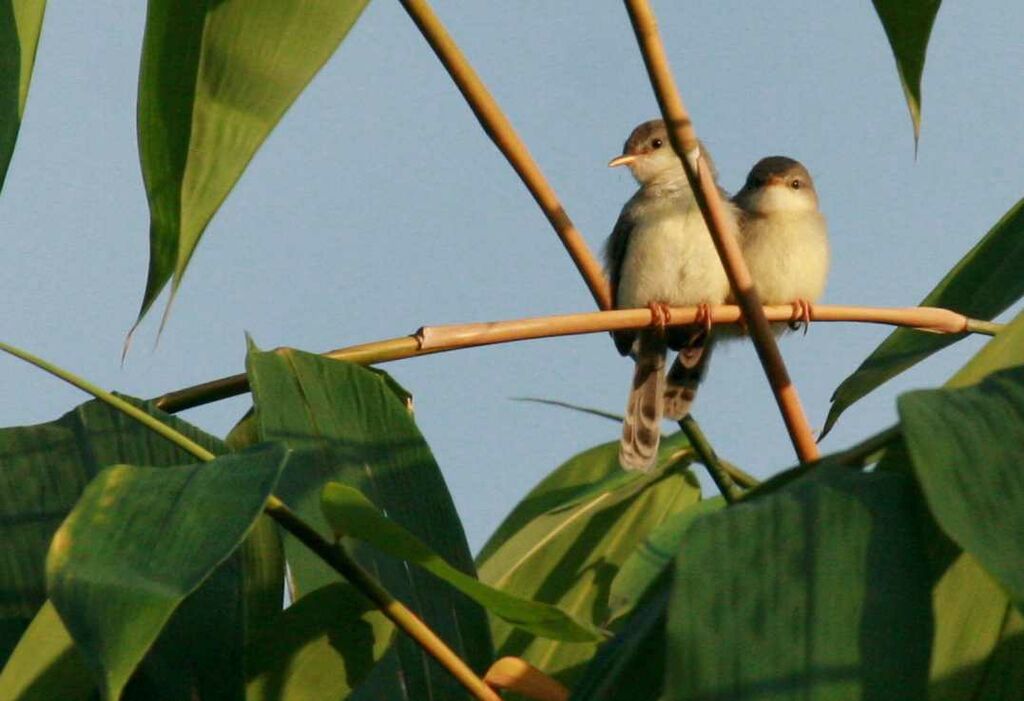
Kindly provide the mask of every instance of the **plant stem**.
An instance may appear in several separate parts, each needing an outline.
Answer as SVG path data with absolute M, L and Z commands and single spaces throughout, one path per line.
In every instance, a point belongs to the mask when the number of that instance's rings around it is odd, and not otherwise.
M 733 503 L 741 497 L 743 492 L 723 466 L 693 416 L 689 414 L 678 422 L 680 427 L 701 459 L 707 470 L 727 503 Z
M 263 511 L 316 554 L 374 603 L 397 627 L 408 635 L 463 685 L 478 701 L 501 701 L 500 697 L 480 678 L 425 624 L 410 610 L 397 600 L 339 545 L 330 542 L 288 508 L 280 499 L 270 494 Z M 109 392 L 41 358 L 0 341 L 0 349 L 45 371 L 99 399 L 173 443 L 203 462 L 215 460 L 214 454 L 159 420 Z
M 612 307 L 609 287 L 601 266 L 563 208 L 555 192 L 508 119 L 426 0 L 402 0 L 402 4 L 437 56 L 468 103 L 484 130 L 508 161 L 529 191 L 556 232 L 586 283 L 599 308 L 608 309 Z
M 272 495 L 268 500 L 264 511 L 352 584 L 368 598 L 400 629 L 408 635 L 461 683 L 473 696 L 481 701 L 500 701 L 498 694 L 470 669 L 466 663 L 414 613 L 394 597 L 347 553 L 340 545 L 327 541 L 315 530 L 293 512 L 279 499 Z
M 758 354 L 781 412 L 792 443 L 801 462 L 811 462 L 820 456 L 812 430 L 801 405 L 798 394 L 790 379 L 769 324 L 765 316 L 735 235 L 733 219 L 727 216 L 717 187 L 709 168 L 701 165 L 699 144 L 691 121 L 674 82 L 653 14 L 646 0 L 624 0 L 649 76 L 668 130 L 670 141 L 681 161 L 728 277 L 734 294 L 742 309 Z
M 465 348 L 557 336 L 583 334 L 644 327 L 651 323 L 651 311 L 645 309 L 593 312 L 492 322 L 421 327 L 415 334 L 333 350 L 323 354 L 328 357 L 368 365 Z M 816 305 L 811 310 L 812 322 L 860 322 L 906 326 L 939 333 L 996 333 L 1003 325 L 973 320 L 948 310 L 935 308 L 886 308 Z M 242 373 L 170 392 L 156 399 L 156 406 L 166 412 L 173 413 L 248 392 L 248 380 Z M 716 324 L 737 322 L 742 315 L 738 307 L 730 305 L 711 308 L 711 321 Z M 671 308 L 671 325 L 692 324 L 696 315 L 696 308 Z M 793 309 L 787 305 L 764 307 L 764 313 L 770 321 L 785 321 L 792 319 Z

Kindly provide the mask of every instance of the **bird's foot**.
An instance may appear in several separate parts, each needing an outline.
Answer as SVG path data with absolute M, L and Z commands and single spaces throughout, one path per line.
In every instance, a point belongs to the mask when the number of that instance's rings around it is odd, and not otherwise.
M 789 327 L 793 330 L 799 330 L 802 325 L 804 335 L 806 335 L 810 324 L 813 311 L 813 306 L 811 302 L 805 299 L 797 299 L 791 303 L 793 310 L 793 315 L 788 323 Z
M 694 323 L 698 328 L 690 337 L 688 344 L 692 346 L 701 345 L 705 339 L 709 336 L 712 328 L 712 316 L 710 306 L 705 303 L 699 303 L 696 307 L 696 313 L 694 319 Z
M 665 303 L 651 301 L 647 306 L 651 313 L 651 326 L 662 332 L 671 320 L 671 313 L 669 305 Z

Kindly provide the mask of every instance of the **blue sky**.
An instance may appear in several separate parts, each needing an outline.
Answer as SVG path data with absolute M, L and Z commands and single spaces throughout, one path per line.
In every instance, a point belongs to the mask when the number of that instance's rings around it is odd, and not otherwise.
M 138 309 L 146 274 L 148 215 L 136 150 L 135 97 L 144 3 L 53 3 L 48 8 L 24 124 L 0 203 L 0 294 L 6 302 L 1 336 L 110 388 L 145 397 L 242 370 L 247 330 L 262 347 L 285 345 L 316 351 L 405 334 L 424 324 L 498 319 L 593 309 L 590 296 L 533 201 L 488 139 L 398 2 L 373 2 L 341 48 L 278 126 L 211 224 L 192 262 L 161 340 L 154 348 L 159 311 L 141 327 L 126 365 L 120 365 L 121 342 Z M 870 3 L 733 2 L 655 5 L 670 59 L 699 134 L 712 150 L 726 189 L 737 190 L 752 162 L 770 153 L 794 156 L 810 167 L 830 226 L 833 262 L 826 303 L 912 306 L 1024 192 L 1024 140 L 1021 133 L 1024 5 L 1015 2 L 945 3 L 936 22 L 924 77 L 922 141 L 915 161 L 911 126 L 888 45 Z M 634 125 L 658 113 L 623 6 L 619 3 L 462 3 L 437 1 L 435 8 L 510 117 L 591 245 L 598 250 L 634 186 L 628 175 L 605 167 Z M 618 436 L 619 426 L 593 417 L 510 401 L 514 396 L 541 396 L 621 412 L 632 368 L 602 335 L 500 346 L 403 361 L 386 368 L 415 395 L 418 420 L 442 467 L 475 549 L 534 482 L 575 452 Z M 737 344 L 718 353 L 694 411 L 720 454 L 758 475 L 769 475 L 795 459 L 751 346 Z M 787 336 L 781 347 L 813 425 L 822 425 L 833 389 L 888 332 L 882 327 L 818 324 L 807 337 Z M 968 339 L 849 409 L 822 447 L 839 449 L 893 422 L 895 393 L 940 383 L 982 343 Z M 9 358 L 0 369 L 0 426 L 51 420 L 85 399 L 75 391 Z M 183 417 L 223 436 L 248 406 L 247 397 L 187 412 Z

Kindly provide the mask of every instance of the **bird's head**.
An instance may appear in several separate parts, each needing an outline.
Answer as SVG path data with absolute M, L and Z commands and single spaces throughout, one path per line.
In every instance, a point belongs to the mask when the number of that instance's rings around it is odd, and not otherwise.
M 755 214 L 766 215 L 787 213 L 796 214 L 818 210 L 818 200 L 812 179 L 808 171 L 799 161 L 783 156 L 772 156 L 760 160 L 753 166 L 742 189 L 735 195 L 734 200 L 742 209 Z
M 668 134 L 663 120 L 653 120 L 643 123 L 634 129 L 625 143 L 622 154 L 609 162 L 610 167 L 627 165 L 635 179 L 643 186 L 669 183 L 682 179 L 685 183 L 685 174 L 681 163 L 669 142 Z

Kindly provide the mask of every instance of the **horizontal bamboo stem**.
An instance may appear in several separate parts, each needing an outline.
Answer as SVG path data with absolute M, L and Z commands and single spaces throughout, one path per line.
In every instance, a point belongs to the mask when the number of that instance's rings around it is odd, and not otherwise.
M 646 308 L 550 316 L 491 322 L 430 326 L 424 326 L 411 335 L 336 349 L 325 353 L 326 357 L 368 365 L 465 348 L 550 337 L 587 334 L 646 327 L 652 323 L 652 311 Z M 1003 325 L 970 319 L 953 311 L 929 307 L 898 308 L 814 305 L 811 310 L 811 320 L 817 322 L 860 322 L 910 327 L 937 333 L 975 333 L 994 335 Z M 154 400 L 158 408 L 173 413 L 241 394 L 249 390 L 245 374 L 237 374 L 168 393 Z M 731 304 L 710 308 L 712 324 L 736 324 L 742 316 L 740 308 Z M 695 307 L 670 308 L 669 326 L 693 324 L 698 311 Z M 790 305 L 764 307 L 764 315 L 768 320 L 777 322 L 794 320 L 794 310 Z

